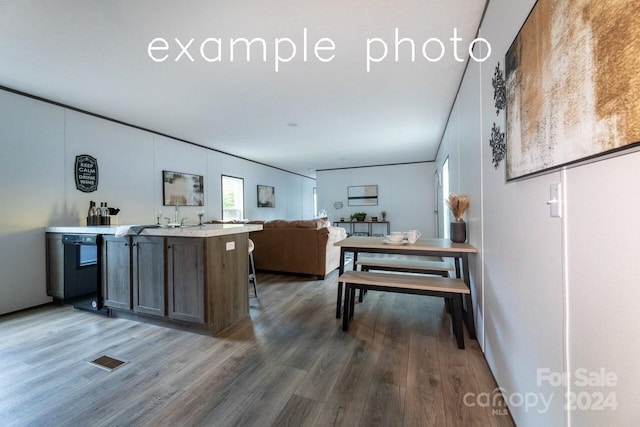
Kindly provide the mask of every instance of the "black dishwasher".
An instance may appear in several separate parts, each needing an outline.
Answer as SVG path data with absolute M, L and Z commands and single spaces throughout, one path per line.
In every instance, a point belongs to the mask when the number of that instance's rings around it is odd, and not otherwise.
M 108 314 L 107 310 L 103 308 L 100 274 L 101 270 L 101 250 L 102 236 L 98 234 L 64 234 L 62 238 L 64 249 L 64 302 L 73 306 L 78 309 L 90 311 L 102 314 Z

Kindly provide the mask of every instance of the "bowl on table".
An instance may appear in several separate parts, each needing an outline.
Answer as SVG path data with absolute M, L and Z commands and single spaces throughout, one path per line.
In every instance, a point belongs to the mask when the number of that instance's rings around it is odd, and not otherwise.
M 387 244 L 405 244 L 407 241 L 405 236 L 404 233 L 400 232 L 392 232 L 390 235 L 386 236 L 383 242 Z
M 403 232 L 395 231 L 390 233 L 386 238 L 388 241 L 397 242 L 401 241 L 405 239 L 405 235 Z

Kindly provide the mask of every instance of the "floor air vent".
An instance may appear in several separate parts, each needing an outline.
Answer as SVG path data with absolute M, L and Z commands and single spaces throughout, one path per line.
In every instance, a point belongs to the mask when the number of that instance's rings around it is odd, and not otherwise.
M 106 370 L 111 371 L 124 364 L 126 362 L 104 355 L 88 363 L 93 365 Z

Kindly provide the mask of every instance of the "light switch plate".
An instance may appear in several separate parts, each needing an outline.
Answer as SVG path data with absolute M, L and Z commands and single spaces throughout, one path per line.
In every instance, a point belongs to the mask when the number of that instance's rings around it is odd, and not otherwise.
M 553 183 L 550 187 L 550 199 L 548 203 L 550 207 L 550 216 L 559 218 L 562 217 L 562 188 L 561 183 Z
M 228 251 L 235 250 L 235 242 L 233 241 L 229 242 L 226 242 L 226 250 Z

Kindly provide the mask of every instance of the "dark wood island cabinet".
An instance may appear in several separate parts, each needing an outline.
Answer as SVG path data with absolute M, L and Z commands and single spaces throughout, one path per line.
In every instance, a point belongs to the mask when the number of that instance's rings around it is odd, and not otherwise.
M 209 298 L 205 298 L 208 282 L 207 284 L 208 275 L 205 268 L 206 262 L 205 239 L 189 238 L 167 238 L 167 253 L 166 262 L 167 270 L 167 302 L 169 318 L 194 323 L 205 324 L 207 320 L 204 306 L 209 304 Z
M 111 308 L 115 308 L 127 310 L 131 310 L 131 254 L 130 239 L 127 237 L 116 237 L 109 235 L 103 236 L 102 251 L 102 262 L 101 275 L 104 305 Z
M 132 279 L 131 286 L 133 294 L 133 309 L 137 313 L 159 316 L 166 316 L 166 281 L 165 276 L 166 264 L 165 237 L 134 236 L 132 240 Z
M 249 315 L 248 292 L 248 232 L 261 230 L 261 225 L 207 225 L 199 227 L 145 229 L 140 234 L 115 237 L 115 227 L 102 229 L 101 266 L 101 282 L 104 305 L 110 309 L 111 316 L 132 318 L 208 331 L 215 335 Z M 65 227 L 49 227 L 57 231 L 47 233 L 47 246 L 55 247 L 56 238 L 49 236 L 58 233 L 63 233 Z M 53 262 L 50 276 L 55 278 L 55 270 Z M 73 232 L 78 232 L 79 227 L 73 227 Z M 87 227 L 87 233 L 95 232 Z

